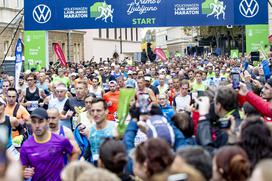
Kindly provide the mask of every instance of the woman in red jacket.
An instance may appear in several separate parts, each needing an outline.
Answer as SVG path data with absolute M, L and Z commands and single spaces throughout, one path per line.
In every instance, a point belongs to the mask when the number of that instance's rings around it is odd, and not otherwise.
M 263 87 L 261 94 L 262 98 L 251 91 L 248 90 L 245 84 L 241 83 L 240 82 L 239 98 L 239 102 L 243 104 L 246 100 L 248 102 L 256 109 L 265 117 L 265 121 L 272 121 L 272 79 L 269 79 L 265 84 Z

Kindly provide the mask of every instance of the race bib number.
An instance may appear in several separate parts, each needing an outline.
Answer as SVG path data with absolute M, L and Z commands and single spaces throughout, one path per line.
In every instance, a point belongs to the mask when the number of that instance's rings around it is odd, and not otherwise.
M 37 107 L 38 109 L 38 101 L 28 101 L 31 102 L 31 105 L 27 107 L 28 111 L 34 111 Z

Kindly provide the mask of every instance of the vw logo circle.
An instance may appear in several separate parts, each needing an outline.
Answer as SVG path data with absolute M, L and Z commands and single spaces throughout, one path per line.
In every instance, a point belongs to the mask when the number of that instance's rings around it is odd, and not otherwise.
M 33 11 L 33 17 L 36 22 L 42 24 L 47 23 L 51 18 L 51 12 L 50 8 L 47 5 L 41 4 L 37 6 L 36 6 Z
M 240 13 L 245 17 L 247 18 L 251 18 L 257 15 L 259 11 L 259 5 L 257 1 L 255 0 L 242 0 L 239 6 Z

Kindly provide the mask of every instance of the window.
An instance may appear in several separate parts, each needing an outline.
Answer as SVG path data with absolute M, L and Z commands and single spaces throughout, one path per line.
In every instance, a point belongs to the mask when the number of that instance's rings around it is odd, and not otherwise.
M 133 41 L 133 28 L 131 28 L 131 41 Z
M 109 39 L 109 29 L 106 29 L 106 38 Z
M 6 54 L 8 50 L 9 45 L 9 41 L 5 41 L 4 44 L 4 54 Z
M 121 28 L 119 29 L 120 33 L 119 39 L 122 40 L 122 29 Z
M 77 47 L 77 53 L 78 61 L 79 63 L 82 59 L 81 58 L 81 45 L 79 43 Z
M 136 41 L 138 41 L 138 28 L 136 28 L 135 32 L 136 30 Z
M 127 40 L 127 28 L 125 28 L 125 40 Z
M 74 62 L 77 62 L 77 45 L 78 44 L 74 43 L 73 52 L 74 57 L 73 55 L 74 58 Z
M 103 37 L 102 36 L 102 31 L 103 30 L 99 29 L 99 38 Z
M 62 43 L 62 49 L 65 56 L 66 54 L 66 48 L 65 43 Z
M 17 8 L 20 8 L 21 6 L 21 0 L 17 0 Z
M 117 38 L 117 28 L 114 28 L 114 37 L 116 41 Z
M 3 6 L 5 7 L 9 7 L 9 3 L 7 2 L 10 0 L 3 0 Z

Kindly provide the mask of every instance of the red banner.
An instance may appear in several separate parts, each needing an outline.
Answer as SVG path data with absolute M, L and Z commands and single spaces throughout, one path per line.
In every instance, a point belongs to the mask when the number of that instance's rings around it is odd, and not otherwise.
M 272 33 L 268 38 L 271 43 L 272 41 Z
M 61 64 L 61 66 L 66 67 L 67 66 L 67 62 L 62 50 L 61 46 L 57 43 L 53 43 L 54 50 Z
M 161 48 L 156 48 L 155 47 L 154 52 L 158 57 L 160 59 L 164 61 L 168 60 L 167 59 L 167 58 L 164 52 Z

